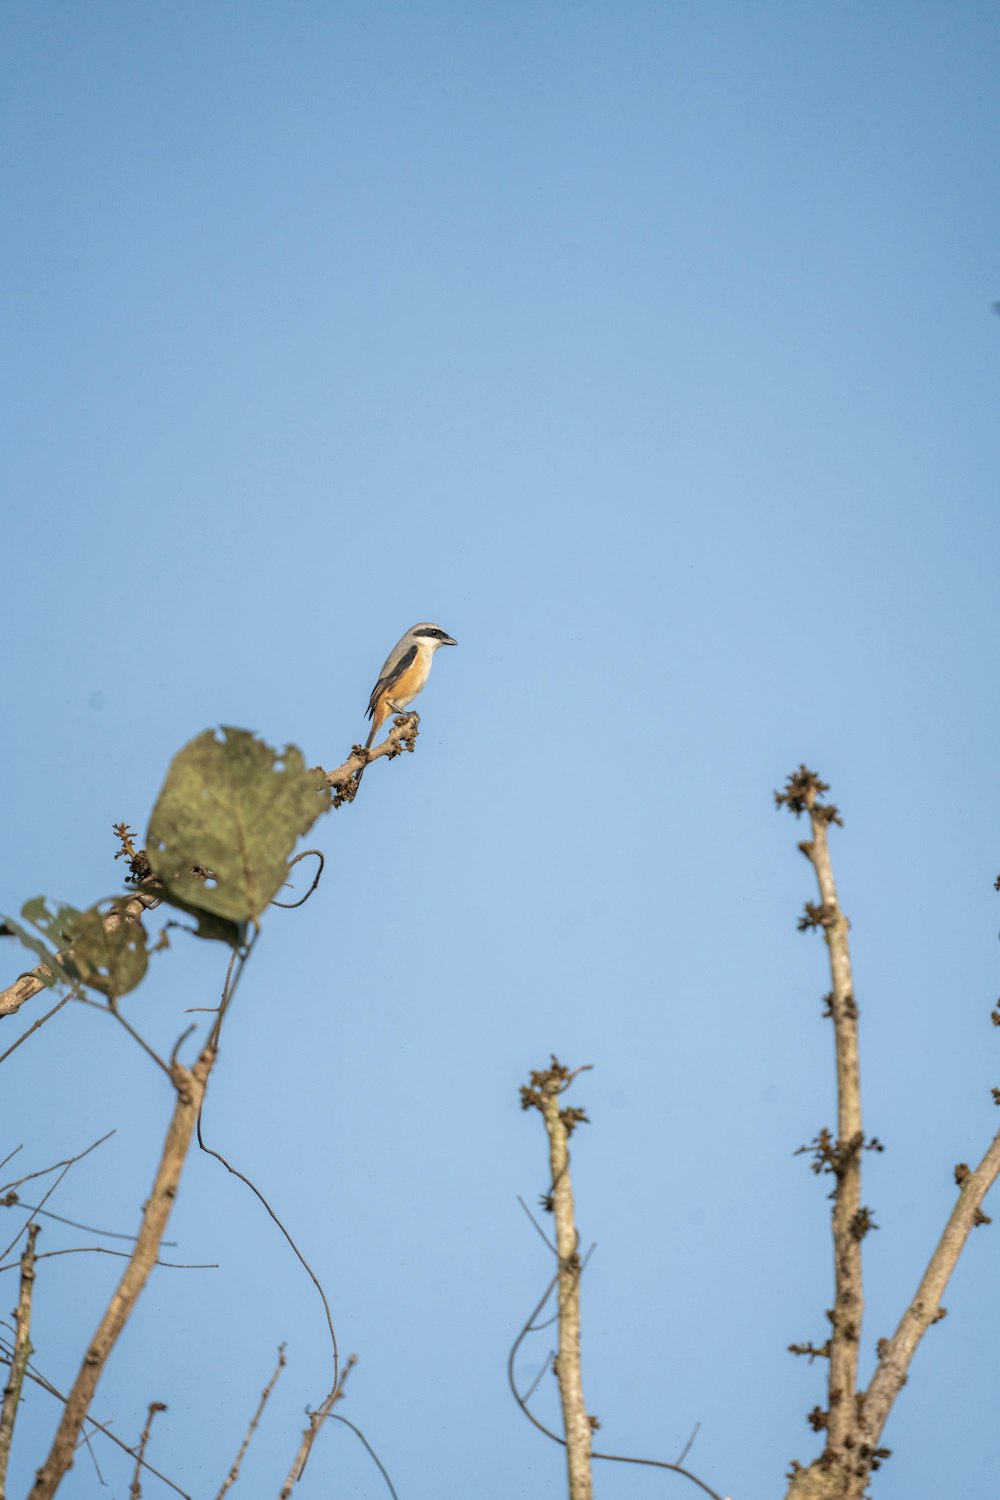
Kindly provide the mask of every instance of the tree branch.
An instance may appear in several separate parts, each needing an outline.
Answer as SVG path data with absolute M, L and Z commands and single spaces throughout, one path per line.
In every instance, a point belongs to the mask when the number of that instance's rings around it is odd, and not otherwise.
M 238 1479 L 241 1465 L 254 1433 L 259 1423 L 267 1402 L 286 1363 L 285 1354 L 285 1344 L 279 1346 L 278 1361 L 270 1380 L 263 1392 L 246 1434 L 229 1472 L 218 1492 L 215 1500 L 221 1500 Z
M 115 1434 L 107 1424 L 103 1424 L 88 1413 L 85 1419 L 96 1432 L 109 1439 L 126 1454 L 133 1458 L 138 1456 L 136 1451 Z M 28 1378 L 64 1405 L 67 1398 L 29 1362 L 26 1372 Z M 172 1489 L 185 1500 L 193 1500 L 184 1490 L 146 1460 L 142 1458 L 142 1467 Z
M 570 1500 L 592 1500 L 591 1454 L 593 1426 L 587 1413 L 583 1390 L 580 1343 L 580 1309 L 579 1288 L 581 1269 L 569 1166 L 568 1138 L 577 1124 L 587 1120 L 582 1109 L 560 1108 L 559 1100 L 577 1074 L 559 1064 L 553 1056 L 551 1069 L 531 1073 L 531 1084 L 522 1090 L 522 1107 L 535 1107 L 542 1113 L 548 1137 L 552 1188 L 545 1204 L 555 1215 L 558 1274 L 559 1348 L 556 1369 L 562 1406 L 567 1456 Z
M 391 759 L 404 752 L 413 752 L 419 732 L 420 715 L 415 710 L 395 716 L 391 730 L 385 740 L 379 745 L 369 749 L 359 745 L 353 746 L 351 754 L 341 766 L 325 772 L 327 782 L 334 789 L 333 806 L 337 807 L 354 800 L 358 774 L 374 761 L 383 757 Z
M 17 1050 L 28 1037 L 41 1027 L 78 993 L 76 986 L 67 992 L 50 1010 L 37 1020 L 14 1042 L 0 1055 L 0 1063 L 4 1062 L 13 1052 Z
M 168 1410 L 164 1403 L 157 1401 L 152 1401 L 148 1407 L 147 1418 L 140 1439 L 136 1456 L 136 1461 L 130 1487 L 129 1500 L 141 1500 L 141 1472 L 145 1462 L 145 1453 L 150 1439 L 153 1420 L 156 1414 Z
M 103 1369 L 153 1269 L 176 1196 L 207 1082 L 217 1054 L 212 1048 L 204 1048 L 191 1070 L 174 1061 L 172 1072 L 176 1100 L 150 1198 L 145 1206 L 134 1253 L 93 1336 L 69 1395 L 48 1456 L 38 1472 L 28 1500 L 51 1500 L 64 1474 L 73 1465 L 74 1450 Z
M 927 1328 L 944 1316 L 940 1299 L 972 1229 L 982 1221 L 980 1209 L 987 1192 L 1000 1174 L 1000 1135 L 998 1131 L 977 1169 L 961 1179 L 959 1197 L 912 1301 L 906 1310 L 893 1337 L 883 1346 L 880 1360 L 865 1397 L 864 1410 L 865 1439 L 868 1445 L 876 1449 L 893 1403 L 906 1380 L 910 1363 Z
M 336 1403 L 342 1398 L 346 1381 L 357 1360 L 357 1355 L 351 1354 L 346 1361 L 338 1381 L 316 1411 L 309 1413 L 309 1421 L 286 1479 L 279 1494 L 278 1500 L 289 1500 L 295 1485 L 301 1478 L 320 1428 L 331 1413 Z
M 827 1428 L 827 1443 L 822 1466 L 846 1472 L 858 1447 L 859 1415 L 856 1397 L 859 1341 L 864 1310 L 861 1241 L 871 1222 L 861 1205 L 861 1155 L 865 1144 L 862 1119 L 858 1038 L 858 1011 L 854 996 L 848 933 L 850 924 L 840 908 L 828 845 L 828 826 L 841 821 L 835 807 L 820 800 L 829 787 L 803 766 L 789 778 L 784 792 L 775 797 L 797 815 L 809 814 L 812 838 L 799 846 L 814 867 L 819 891 L 819 906 L 808 904 L 799 929 L 821 928 L 827 945 L 832 985 L 828 1005 L 835 1036 L 838 1117 L 837 1142 L 830 1142 L 823 1132 L 817 1139 L 817 1169 L 831 1172 L 835 1179 L 832 1226 L 833 1234 L 835 1294 L 829 1347 L 828 1410 L 813 1419 L 818 1431 Z
M 3 1394 L 3 1401 L 0 1410 L 0 1500 L 6 1500 L 6 1477 L 13 1437 L 13 1433 L 26 1370 L 31 1353 L 30 1332 L 33 1290 L 35 1275 L 35 1243 L 41 1226 L 33 1222 L 28 1231 L 27 1243 L 21 1258 L 20 1290 L 15 1316 L 15 1338 L 8 1379 Z

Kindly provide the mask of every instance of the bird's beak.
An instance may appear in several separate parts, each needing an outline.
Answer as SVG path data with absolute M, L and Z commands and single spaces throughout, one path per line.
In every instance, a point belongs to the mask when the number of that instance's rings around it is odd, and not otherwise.
M 458 642 L 449 636 L 444 639 L 441 643 L 443 645 L 457 646 Z

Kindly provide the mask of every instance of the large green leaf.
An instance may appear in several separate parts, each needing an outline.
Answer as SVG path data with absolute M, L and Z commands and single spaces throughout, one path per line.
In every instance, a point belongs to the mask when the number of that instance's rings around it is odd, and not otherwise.
M 194 912 L 203 911 L 238 922 L 256 919 L 283 884 L 294 843 L 329 806 L 329 789 L 322 771 L 306 770 L 301 752 L 293 746 L 280 753 L 246 731 L 224 726 L 220 736 L 209 729 L 176 754 L 152 814 L 146 845 L 148 859 L 168 898 Z

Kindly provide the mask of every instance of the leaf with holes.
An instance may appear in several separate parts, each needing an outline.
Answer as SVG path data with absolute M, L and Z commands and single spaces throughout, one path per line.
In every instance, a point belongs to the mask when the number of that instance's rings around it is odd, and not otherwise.
M 175 755 L 151 818 L 146 847 L 152 869 L 163 885 L 167 897 L 188 910 L 203 911 L 237 922 L 257 919 L 284 882 L 294 843 L 330 805 L 329 789 L 322 770 L 306 770 L 302 754 L 294 745 L 279 753 L 247 731 L 224 726 L 219 735 L 209 729 Z
M 145 933 L 140 922 L 129 919 L 125 911 L 130 897 L 116 897 L 76 915 L 69 924 L 72 964 L 83 983 L 112 998 L 127 994 L 137 986 L 145 975 L 148 960 Z
M 113 897 L 83 912 L 66 904 L 50 903 L 45 897 L 35 897 L 22 907 L 22 918 L 44 936 L 40 937 L 10 919 L 3 919 L 9 930 L 40 959 L 50 972 L 49 977 L 41 976 L 46 984 L 63 986 L 81 982 L 107 995 L 119 996 L 127 993 L 140 982 L 147 968 L 146 938 L 141 924 L 128 918 L 125 909 L 130 897 Z
M 39 896 L 25 903 L 21 912 L 22 919 L 43 936 L 38 936 L 20 923 L 6 916 L 2 919 L 6 929 L 37 957 L 50 972 L 36 976 L 47 986 L 72 984 L 76 977 L 68 962 L 69 929 L 72 921 L 80 915 L 75 908 L 62 904 L 50 908 L 47 898 Z

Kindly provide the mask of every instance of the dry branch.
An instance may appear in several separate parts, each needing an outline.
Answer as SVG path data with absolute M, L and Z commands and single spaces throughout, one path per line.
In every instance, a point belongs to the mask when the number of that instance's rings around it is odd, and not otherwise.
M 29 1217 L 14 1237 L 0 1253 L 0 1263 L 13 1250 L 21 1236 L 33 1224 L 35 1215 L 44 1211 L 44 1205 L 55 1192 L 73 1166 L 107 1141 L 115 1133 L 113 1129 L 76 1155 L 38 1171 L 27 1174 L 20 1179 L 7 1184 L 0 1190 L 3 1194 L 3 1205 L 12 1207 L 19 1204 L 18 1194 L 14 1190 L 25 1182 L 30 1181 L 54 1171 L 59 1171 L 59 1175 L 43 1196 L 39 1205 L 30 1209 Z
M 309 1414 L 309 1419 L 287 1477 L 279 1493 L 278 1500 L 289 1500 L 296 1483 L 301 1479 L 320 1428 L 342 1396 L 347 1378 L 357 1362 L 357 1355 L 351 1354 L 346 1361 L 340 1378 L 317 1410 Z
M 559 1347 L 556 1369 L 562 1405 L 568 1469 L 570 1500 L 592 1500 L 591 1454 L 593 1425 L 587 1413 L 583 1390 L 580 1343 L 580 1302 L 579 1289 L 581 1269 L 569 1166 L 568 1139 L 577 1123 L 587 1120 L 582 1110 L 560 1107 L 559 1100 L 581 1069 L 571 1073 L 553 1057 L 551 1069 L 531 1073 L 531 1085 L 521 1090 L 523 1108 L 536 1107 L 542 1114 L 548 1136 L 552 1187 L 545 1204 L 555 1216 L 558 1269 Z
M 148 1405 L 147 1418 L 140 1439 L 136 1456 L 136 1461 L 130 1487 L 129 1500 L 141 1500 L 141 1477 L 142 1469 L 145 1463 L 145 1453 L 150 1439 L 153 1420 L 156 1414 L 167 1409 L 165 1403 L 154 1401 Z
M 179 1187 L 181 1175 L 194 1132 L 198 1113 L 217 1053 L 206 1046 L 190 1070 L 175 1060 L 170 1068 L 177 1097 L 150 1198 L 145 1206 L 134 1252 L 91 1341 L 69 1396 L 49 1453 L 36 1478 L 28 1500 L 51 1500 L 64 1474 L 72 1466 L 76 1444 L 103 1369 L 152 1271 Z
M 18 1303 L 15 1312 L 15 1337 L 0 1415 L 0 1500 L 6 1500 L 6 1478 L 18 1406 L 29 1359 L 32 1352 L 30 1333 L 33 1289 L 35 1276 L 35 1245 L 40 1226 L 33 1222 L 29 1227 L 26 1246 L 21 1258 L 21 1271 Z
M 835 1297 L 829 1342 L 818 1350 L 811 1343 L 790 1346 L 795 1353 L 829 1357 L 827 1411 L 816 1408 L 809 1418 L 816 1431 L 827 1430 L 825 1452 L 806 1469 L 794 1465 L 786 1500 L 862 1500 L 871 1474 L 889 1454 L 879 1443 L 892 1406 L 906 1380 L 910 1363 L 927 1328 L 945 1315 L 939 1301 L 973 1227 L 986 1221 L 980 1206 L 1000 1172 L 1000 1132 L 994 1139 L 976 1170 L 959 1169 L 960 1195 L 917 1290 L 892 1339 L 880 1341 L 878 1365 L 866 1393 L 857 1390 L 858 1345 L 864 1309 L 861 1254 L 863 1237 L 872 1226 L 871 1212 L 861 1204 L 861 1160 L 865 1149 L 882 1149 L 877 1141 L 865 1139 L 862 1123 L 858 1055 L 858 1011 L 854 997 L 846 918 L 840 908 L 828 848 L 828 827 L 841 821 L 835 808 L 821 800 L 828 787 L 802 765 L 775 799 L 797 815 L 809 814 L 812 839 L 799 845 L 814 867 L 819 889 L 819 905 L 807 904 L 800 928 L 821 928 L 827 944 L 833 988 L 827 999 L 827 1013 L 833 1021 L 837 1068 L 838 1130 L 835 1142 L 822 1130 L 811 1147 L 815 1170 L 833 1174 L 835 1180 L 833 1222 Z
M 912 1301 L 904 1313 L 894 1336 L 883 1346 L 880 1360 L 865 1397 L 864 1416 L 866 1441 L 873 1449 L 877 1447 L 891 1408 L 905 1381 L 911 1361 L 927 1328 L 943 1316 L 940 1300 L 972 1229 L 982 1221 L 980 1214 L 982 1201 L 1000 1173 L 1000 1136 L 998 1132 L 977 1168 L 962 1179 L 959 1197 Z
M 68 991 L 52 1008 L 36 1021 L 15 1041 L 0 1055 L 0 1063 L 2 1063 L 15 1051 L 36 1031 L 57 1013 L 66 1004 L 75 997 L 77 992 L 75 988 Z
M 263 1392 L 240 1448 L 235 1458 L 230 1470 L 218 1492 L 215 1500 L 221 1500 L 238 1479 L 242 1462 L 262 1415 L 267 1402 L 286 1363 L 284 1351 L 286 1346 L 282 1343 L 278 1352 L 278 1361 L 270 1380 Z
M 130 1457 L 134 1459 L 138 1457 L 137 1451 L 124 1442 L 108 1425 L 100 1422 L 88 1413 L 85 1419 L 95 1432 L 107 1438 Z M 34 1365 L 29 1361 L 26 1372 L 28 1378 L 64 1405 L 68 1398 L 42 1375 Z M 193 1500 L 185 1491 L 167 1476 L 143 1458 L 142 1467 L 157 1478 L 185 1500 Z M 1 1340 L 0 1346 L 6 1354 L 13 1351 L 7 1351 Z M 85 1441 L 89 1443 L 90 1433 Z
M 411 711 L 396 716 L 389 734 L 382 743 L 369 749 L 359 745 L 353 746 L 351 754 L 342 765 L 324 773 L 328 783 L 334 790 L 333 805 L 337 807 L 353 800 L 356 791 L 358 774 L 374 761 L 383 757 L 391 759 L 404 752 L 413 752 L 419 731 L 420 715 Z
M 835 1036 L 838 1114 L 838 1130 L 830 1164 L 835 1179 L 833 1225 L 835 1291 L 829 1359 L 827 1430 L 827 1455 L 835 1465 L 846 1464 L 857 1439 L 856 1393 L 859 1343 L 864 1308 L 861 1237 L 857 1232 L 861 1210 L 861 1166 L 864 1141 L 861 1103 L 857 1006 L 855 1002 L 848 935 L 850 923 L 840 908 L 829 851 L 828 834 L 830 823 L 837 819 L 836 809 L 821 802 L 821 793 L 827 789 L 816 777 L 803 779 L 801 791 L 811 823 L 811 840 L 799 846 L 814 867 L 820 896 L 820 907 L 806 909 L 809 925 L 820 925 L 827 945 L 832 985 L 829 1007 Z

